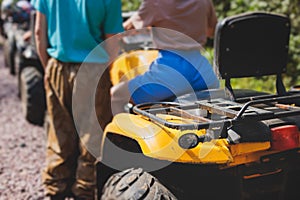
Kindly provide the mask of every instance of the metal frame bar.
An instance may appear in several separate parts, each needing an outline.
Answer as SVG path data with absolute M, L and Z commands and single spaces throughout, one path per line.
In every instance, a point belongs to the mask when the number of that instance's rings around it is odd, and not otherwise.
M 260 120 L 264 120 L 291 116 L 300 115 L 300 107 L 296 106 L 289 106 L 289 105 L 280 103 L 281 107 L 278 106 L 278 102 L 283 101 L 300 99 L 300 94 L 293 94 L 293 95 L 273 97 L 274 98 L 264 98 L 264 97 L 252 100 L 244 104 L 234 102 L 223 99 L 206 100 L 198 101 L 193 104 L 181 105 L 177 103 L 169 102 L 160 102 L 140 104 L 133 107 L 133 112 L 161 125 L 174 129 L 187 130 L 197 130 L 223 126 L 227 127 L 232 125 L 241 123 L 243 121 L 248 119 L 260 121 Z M 195 119 L 200 117 L 189 113 L 188 116 L 185 114 L 188 109 L 201 109 L 211 113 L 220 115 L 226 117 L 225 119 L 219 119 L 215 120 L 201 117 L 202 120 L 197 120 L 201 122 L 197 122 L 188 124 L 182 124 L 170 122 L 155 115 L 158 114 L 180 114 L 177 116 L 182 116 L 186 117 L 190 119 Z M 221 101 L 232 104 L 234 106 L 239 106 L 240 110 L 238 111 L 225 108 L 217 104 Z M 267 108 L 257 108 L 253 106 L 259 104 L 266 104 Z M 271 107 L 276 107 L 281 111 L 271 111 L 267 109 Z M 284 107 L 281 105 L 287 105 Z

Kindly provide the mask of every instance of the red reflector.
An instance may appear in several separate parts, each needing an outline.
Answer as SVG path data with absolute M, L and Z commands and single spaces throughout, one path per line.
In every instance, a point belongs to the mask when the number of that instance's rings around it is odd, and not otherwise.
M 284 126 L 276 127 L 271 129 L 272 133 L 272 139 L 271 144 L 272 150 L 285 150 L 295 148 L 299 146 L 299 132 L 297 126 L 293 125 L 286 125 Z

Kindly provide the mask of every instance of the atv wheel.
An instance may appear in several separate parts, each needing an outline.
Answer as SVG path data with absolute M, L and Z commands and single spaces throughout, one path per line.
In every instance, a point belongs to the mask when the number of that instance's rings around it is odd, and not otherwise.
M 176 198 L 171 192 L 160 183 L 159 184 L 158 180 L 148 173 L 143 171 L 143 169 L 140 168 L 136 169 L 128 169 L 122 172 L 117 173 L 110 177 L 105 185 L 103 189 L 103 193 L 101 197 L 102 200 L 125 200 L 129 199 L 150 200 L 175 200 Z
M 22 107 L 24 115 L 26 120 L 31 123 L 37 125 L 42 126 L 44 122 L 45 113 L 46 107 L 45 94 L 43 77 L 41 73 L 34 67 L 27 67 L 22 70 L 20 77 L 20 83 Z

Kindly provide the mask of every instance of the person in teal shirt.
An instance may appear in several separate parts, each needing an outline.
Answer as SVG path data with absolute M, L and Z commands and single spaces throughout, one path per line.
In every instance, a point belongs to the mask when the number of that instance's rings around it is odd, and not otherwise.
M 43 172 L 43 182 L 45 186 L 46 196 L 52 199 L 64 199 L 71 196 L 77 199 L 94 199 L 96 186 L 95 167 L 95 158 L 82 143 L 78 135 L 74 121 L 72 102 L 72 90 L 76 85 L 75 78 L 80 67 L 83 62 L 89 64 L 91 69 L 104 67 L 109 58 L 108 53 L 102 48 L 97 45 L 113 35 L 123 31 L 121 12 L 121 2 L 118 0 L 32 0 L 31 3 L 37 11 L 36 17 L 35 32 L 37 51 L 41 61 L 45 69 L 45 84 L 49 125 L 47 136 L 46 166 Z M 111 84 L 108 70 L 103 69 L 103 74 L 97 88 L 97 95 L 98 101 L 95 108 L 98 118 L 100 124 L 103 129 L 112 117 L 110 103 L 110 90 Z M 93 50 L 93 56 L 89 56 Z

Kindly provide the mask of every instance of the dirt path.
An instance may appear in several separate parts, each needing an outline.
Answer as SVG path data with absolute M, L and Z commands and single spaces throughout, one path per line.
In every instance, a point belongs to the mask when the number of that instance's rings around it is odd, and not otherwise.
M 41 182 L 41 170 L 44 164 L 45 131 L 43 127 L 34 126 L 26 122 L 22 114 L 21 104 L 19 99 L 17 96 L 17 77 L 10 76 L 8 68 L 4 67 L 2 50 L 0 50 L 0 200 L 34 200 L 43 199 L 43 190 Z

